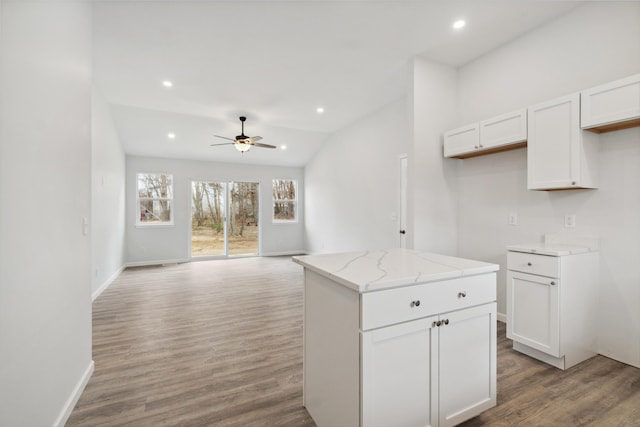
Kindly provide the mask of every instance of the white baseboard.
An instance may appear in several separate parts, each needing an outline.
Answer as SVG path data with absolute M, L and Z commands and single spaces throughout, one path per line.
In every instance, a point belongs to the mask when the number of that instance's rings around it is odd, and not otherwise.
M 506 314 L 498 312 L 496 317 L 498 322 L 499 321 L 505 323 L 507 323 L 507 319 Z
M 52 427 L 64 427 L 75 406 L 94 371 L 94 361 L 92 360 L 85 371 L 63 407 L 61 412 Z
M 92 297 L 92 302 L 103 292 L 107 289 L 116 278 L 123 272 L 126 267 L 126 264 L 124 264 L 110 277 L 97 289 L 93 292 Z
M 307 253 L 303 250 L 299 250 L 295 251 L 286 251 L 276 252 L 264 253 L 261 255 L 265 257 L 286 256 L 304 255 Z
M 127 262 L 124 267 L 135 267 L 148 266 L 168 264 L 173 264 L 190 262 L 190 259 L 186 258 L 187 259 L 175 259 L 161 260 L 145 261 Z

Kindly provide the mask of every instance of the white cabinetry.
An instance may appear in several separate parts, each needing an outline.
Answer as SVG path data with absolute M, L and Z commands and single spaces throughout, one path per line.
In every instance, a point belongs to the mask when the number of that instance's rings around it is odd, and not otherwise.
M 579 121 L 580 117 L 579 93 L 567 96 L 533 106 L 528 108 L 528 151 L 527 155 L 528 177 L 528 189 L 533 190 L 550 190 L 592 188 L 597 188 L 597 172 L 598 136 L 592 133 L 581 130 Z
M 640 73 L 632 76 L 585 90 L 581 92 L 581 124 L 582 128 L 598 133 L 616 130 L 640 125 Z
M 403 427 L 454 426 L 496 405 L 496 265 L 405 250 L 402 258 L 392 253 L 373 261 L 363 259 L 362 253 L 353 254 L 353 261 L 343 257 L 335 266 L 323 255 L 300 257 L 295 261 L 305 266 L 304 335 L 304 405 L 318 426 Z M 387 271 L 386 277 L 393 285 L 372 291 L 369 283 L 354 284 L 352 272 L 368 262 L 371 268 L 362 277 L 379 277 L 380 271 Z M 399 268 L 407 270 L 400 280 L 393 278 Z M 319 266 L 331 272 L 327 277 Z M 457 262 L 461 270 L 454 269 Z
M 480 147 L 479 134 L 479 127 L 478 122 L 470 125 L 465 126 L 449 131 L 444 134 L 444 157 L 454 157 L 463 158 L 472 156 Z
M 493 152 L 500 151 L 505 148 L 518 148 L 526 145 L 527 137 L 527 113 L 526 108 L 505 114 L 486 120 L 480 121 L 480 143 L 483 149 L 488 152 Z
M 514 251 L 512 246 L 508 253 L 507 264 L 507 337 L 513 340 L 513 348 L 561 369 L 566 369 L 597 354 L 596 342 L 597 332 L 595 322 L 598 268 L 598 254 L 583 248 L 576 248 L 572 250 L 556 251 L 546 248 L 546 255 L 530 252 L 520 252 L 523 248 Z
M 471 308 L 385 327 L 362 333 L 362 425 L 378 427 L 397 426 L 454 426 L 496 405 L 496 303 L 490 303 Z
M 522 109 L 453 130 L 444 134 L 444 157 L 467 158 L 518 148 L 526 146 L 527 134 L 527 115 L 526 110 Z

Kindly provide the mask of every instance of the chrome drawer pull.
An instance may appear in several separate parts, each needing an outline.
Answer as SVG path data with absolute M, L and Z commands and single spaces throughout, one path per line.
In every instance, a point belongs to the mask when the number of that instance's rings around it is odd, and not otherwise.
M 411 307 L 419 307 L 421 303 L 420 304 L 420 300 L 414 300 L 416 301 L 412 301 L 410 304 Z
M 528 266 L 532 266 L 532 263 L 530 262 L 527 263 Z
M 551 285 L 556 285 L 556 282 L 555 281 L 551 281 L 550 284 Z
M 459 292 L 457 296 L 459 297 L 457 298 L 465 298 L 466 296 L 466 291 L 463 291 Z

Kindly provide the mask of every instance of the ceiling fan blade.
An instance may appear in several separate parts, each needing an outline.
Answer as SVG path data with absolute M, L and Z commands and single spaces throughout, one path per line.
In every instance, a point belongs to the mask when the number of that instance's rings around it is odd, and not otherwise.
M 254 143 L 251 145 L 257 146 L 255 147 L 272 148 L 272 149 L 277 147 L 272 145 L 260 143 Z
M 230 138 L 222 136 L 217 135 L 213 135 L 216 137 L 232 141 L 235 141 L 235 139 Z
M 264 138 L 260 136 L 254 136 L 249 138 L 254 142 L 262 140 Z
M 235 145 L 235 142 L 230 142 L 232 143 L 224 143 L 214 144 L 210 144 L 210 146 L 214 146 L 231 145 Z M 224 138 L 227 139 L 229 138 Z

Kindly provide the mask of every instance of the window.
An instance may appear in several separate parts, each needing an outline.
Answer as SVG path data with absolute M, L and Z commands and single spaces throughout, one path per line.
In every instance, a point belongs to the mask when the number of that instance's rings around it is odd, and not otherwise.
M 136 225 L 173 225 L 173 183 L 171 174 L 145 173 L 137 173 L 137 205 L 138 209 Z
M 288 179 L 274 179 L 272 183 L 273 205 L 273 222 L 297 222 L 297 181 Z

